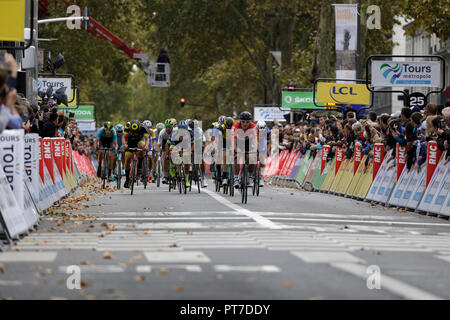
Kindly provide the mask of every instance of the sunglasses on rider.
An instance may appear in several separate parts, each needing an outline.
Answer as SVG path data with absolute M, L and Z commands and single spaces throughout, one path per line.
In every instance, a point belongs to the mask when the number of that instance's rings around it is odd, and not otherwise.
M 245 123 L 250 123 L 250 121 L 248 120 L 241 120 L 241 123 L 247 124 Z

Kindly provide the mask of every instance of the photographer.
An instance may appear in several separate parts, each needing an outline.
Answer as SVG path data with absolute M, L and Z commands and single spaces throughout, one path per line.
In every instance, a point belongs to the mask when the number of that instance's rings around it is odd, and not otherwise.
M 0 133 L 5 129 L 17 129 L 21 128 L 22 124 L 22 120 L 14 106 L 17 97 L 15 88 L 16 84 L 17 72 L 17 65 L 15 60 L 10 54 L 6 53 L 4 57 L 5 57 L 5 65 L 0 67 Z

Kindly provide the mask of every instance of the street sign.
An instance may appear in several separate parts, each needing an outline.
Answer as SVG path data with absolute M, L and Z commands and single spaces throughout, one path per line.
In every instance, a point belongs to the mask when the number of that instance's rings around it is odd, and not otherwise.
M 414 92 L 416 93 L 412 93 L 409 97 L 409 106 L 412 107 L 417 107 L 421 109 L 422 109 L 425 107 L 426 103 L 426 96 L 423 94 L 419 92 Z
M 393 87 L 397 86 L 430 87 L 440 87 L 441 83 L 441 63 L 438 61 L 428 61 L 420 62 L 406 61 L 402 62 L 398 61 L 393 61 L 373 60 L 371 67 L 371 76 L 372 74 L 371 85 L 374 87 Z
M 349 104 L 353 104 L 370 105 L 370 92 L 367 88 L 365 84 L 334 83 L 318 82 L 317 85 L 317 101 L 323 103 Z
M 23 42 L 24 40 L 25 16 L 25 12 L 26 0 L 16 0 L 14 1 L 0 1 L 0 41 L 10 41 Z
M 65 93 L 69 101 L 70 100 L 72 99 L 72 94 L 71 90 L 72 86 L 72 79 L 70 78 L 43 78 L 39 77 L 38 80 L 38 91 L 46 91 L 48 87 L 53 87 L 53 93 L 57 90 L 62 87 L 65 87 Z
M 313 109 L 322 110 L 323 108 L 318 107 L 314 105 L 313 100 L 313 92 L 291 91 L 282 91 L 282 108 L 301 109 Z

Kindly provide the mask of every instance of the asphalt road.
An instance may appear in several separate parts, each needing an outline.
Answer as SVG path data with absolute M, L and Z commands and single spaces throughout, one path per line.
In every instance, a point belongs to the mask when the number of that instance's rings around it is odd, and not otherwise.
M 158 188 L 153 184 L 145 190 L 140 185 L 132 197 L 128 190 L 100 192 L 93 184 L 80 188 L 50 214 L 42 218 L 38 230 L 11 246 L 3 247 L 4 252 L 0 253 L 0 298 L 25 299 L 315 299 L 450 299 L 450 222 L 446 220 L 325 194 L 265 186 L 258 197 L 249 196 L 248 205 L 241 205 L 238 191 L 234 198 L 215 193 L 210 180 L 210 186 L 199 194 L 193 191 L 185 195 L 168 191 L 166 184 Z M 81 289 L 71 289 L 70 283 L 76 284 L 79 270 Z

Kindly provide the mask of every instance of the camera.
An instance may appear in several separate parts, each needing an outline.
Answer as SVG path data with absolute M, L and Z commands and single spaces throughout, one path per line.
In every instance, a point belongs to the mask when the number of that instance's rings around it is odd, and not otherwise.
M 69 118 L 74 118 L 75 114 L 74 112 L 70 112 L 69 114 Z
M 439 121 L 438 128 L 444 130 L 446 129 L 446 123 L 444 119 L 442 119 Z

